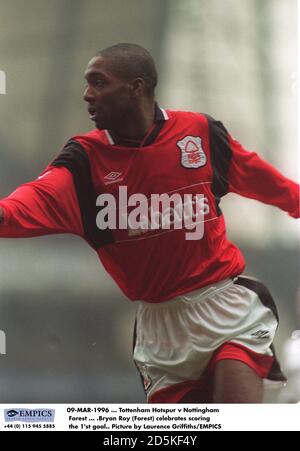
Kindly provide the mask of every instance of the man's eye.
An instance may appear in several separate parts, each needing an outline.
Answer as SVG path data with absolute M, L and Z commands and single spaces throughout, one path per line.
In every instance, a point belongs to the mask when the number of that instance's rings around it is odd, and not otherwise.
M 104 85 L 104 81 L 101 79 L 96 79 L 95 82 L 95 86 L 98 87 L 102 87 Z

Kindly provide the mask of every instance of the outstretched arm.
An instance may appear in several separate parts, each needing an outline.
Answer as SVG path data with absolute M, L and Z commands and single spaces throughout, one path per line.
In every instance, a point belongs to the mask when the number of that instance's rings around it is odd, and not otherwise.
M 299 195 L 299 185 L 286 177 L 268 163 L 262 159 L 254 152 L 247 152 L 238 142 L 231 138 L 230 141 L 233 151 L 233 155 L 228 176 L 229 182 L 229 191 L 237 193 L 249 198 L 255 199 L 267 204 L 275 206 L 285 211 L 291 216 L 295 218 L 300 218 L 299 208 L 300 204 Z
M 255 199 L 267 204 L 275 206 L 285 211 L 291 216 L 296 218 L 300 218 L 300 189 L 299 185 L 282 174 L 271 165 L 258 156 L 255 152 L 248 151 L 228 133 L 222 123 L 208 117 L 211 144 L 214 149 L 213 157 L 218 179 L 216 183 L 218 192 L 221 193 L 220 197 L 228 192 L 233 192 L 249 198 Z
M 80 212 L 72 175 L 66 168 L 62 167 L 58 168 L 54 167 L 50 167 L 45 170 L 37 180 L 25 184 L 16 189 L 12 194 L 0 201 L 0 237 L 8 237 L 12 238 L 25 237 L 31 237 L 59 233 L 71 233 L 79 235 L 83 235 L 83 231 Z

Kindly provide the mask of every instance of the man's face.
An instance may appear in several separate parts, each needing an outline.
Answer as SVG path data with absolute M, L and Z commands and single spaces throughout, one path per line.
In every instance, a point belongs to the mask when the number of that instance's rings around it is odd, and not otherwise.
M 134 109 L 135 104 L 134 99 L 133 90 L 130 82 L 126 81 L 115 75 L 110 67 L 109 60 L 100 56 L 96 56 L 88 64 L 85 73 L 85 77 L 87 84 L 83 98 L 88 104 L 88 111 L 91 118 L 99 129 L 117 129 L 128 120 L 130 114 Z

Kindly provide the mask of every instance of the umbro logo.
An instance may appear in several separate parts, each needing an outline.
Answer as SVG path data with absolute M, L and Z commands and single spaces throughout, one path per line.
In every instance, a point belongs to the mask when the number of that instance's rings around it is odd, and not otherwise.
M 106 185 L 118 182 L 123 180 L 122 173 L 120 172 L 113 172 L 115 171 L 111 172 L 105 176 L 104 177 L 104 181 L 105 185 Z
M 269 331 L 267 330 L 261 330 L 257 331 L 251 334 L 253 336 L 257 338 L 258 339 L 265 339 L 269 338 Z

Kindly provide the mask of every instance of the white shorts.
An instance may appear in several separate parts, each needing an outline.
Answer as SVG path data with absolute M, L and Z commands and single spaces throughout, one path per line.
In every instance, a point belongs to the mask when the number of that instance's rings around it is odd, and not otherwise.
M 133 355 L 135 363 L 141 375 L 146 393 L 149 402 L 178 402 L 182 393 L 186 393 L 192 387 L 203 377 L 212 364 L 225 358 L 241 360 L 253 368 L 261 377 L 277 380 L 285 380 L 277 361 L 272 344 L 278 324 L 278 316 L 274 302 L 268 290 L 260 281 L 243 276 L 228 279 L 162 303 L 139 302 L 137 311 Z M 173 395 L 168 397 L 161 396 L 171 388 Z

